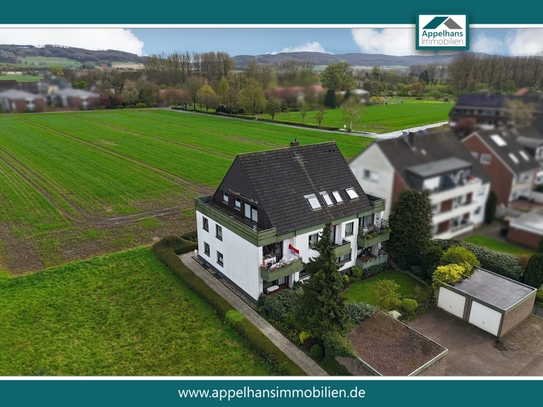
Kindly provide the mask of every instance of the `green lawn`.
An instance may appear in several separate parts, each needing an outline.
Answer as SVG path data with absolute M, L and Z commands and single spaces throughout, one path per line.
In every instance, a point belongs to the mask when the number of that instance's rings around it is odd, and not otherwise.
M 15 74 L 6 74 L 0 76 L 0 80 L 15 80 L 18 82 L 39 82 L 44 77 L 40 76 L 27 75 Z
M 391 98 L 389 104 L 385 105 L 376 105 L 363 107 L 365 112 L 361 115 L 360 123 L 353 125 L 353 130 L 378 133 L 385 133 L 428 124 L 448 121 L 448 115 L 454 103 L 445 103 L 441 101 L 430 100 L 396 99 Z M 316 125 L 315 116 L 316 111 L 308 111 L 304 121 L 299 112 L 281 113 L 275 116 L 275 120 L 282 121 L 303 122 Z M 339 128 L 343 128 L 344 124 L 348 124 L 343 119 L 343 113 L 341 109 L 328 109 L 321 125 Z M 272 118 L 268 114 L 261 117 Z
M 417 293 L 415 287 L 424 288 L 423 284 L 407 275 L 398 271 L 390 270 L 381 273 L 373 277 L 360 281 L 354 283 L 345 291 L 344 296 L 348 301 L 353 301 L 366 303 L 377 306 L 379 305 L 380 299 L 375 297 L 368 289 L 368 284 L 374 281 L 385 279 L 389 279 L 394 281 L 401 286 L 400 287 L 399 291 L 402 297 L 409 295 L 414 297 Z
M 59 66 L 63 67 L 68 66 L 79 67 L 82 65 L 80 62 L 66 58 L 52 57 L 47 57 L 38 56 L 34 57 L 25 57 L 23 60 L 23 66 L 26 68 L 30 68 L 34 66 L 37 67 L 44 67 Z
M 129 251 L 70 264 L 7 280 L 0 280 L 0 376 L 25 376 L 36 375 L 59 376 L 117 375 L 122 376 L 179 376 L 272 375 L 271 367 L 265 363 L 245 344 L 231 327 L 219 319 L 212 308 L 190 290 L 162 264 L 148 248 L 144 247 Z
M 535 252 L 528 249 L 522 248 L 518 246 L 500 241 L 481 235 L 476 234 L 464 239 L 465 242 L 485 247 L 494 251 L 506 253 L 516 255 L 529 255 Z

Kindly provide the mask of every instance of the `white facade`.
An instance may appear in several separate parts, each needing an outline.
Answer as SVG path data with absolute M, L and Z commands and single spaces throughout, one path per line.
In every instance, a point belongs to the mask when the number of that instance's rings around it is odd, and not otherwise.
M 198 255 L 214 268 L 233 282 L 255 300 L 264 292 L 265 282 L 261 276 L 261 267 L 267 263 L 263 256 L 263 247 L 259 247 L 251 243 L 208 216 L 196 211 L 198 238 Z M 332 227 L 336 229 L 334 243 L 338 245 L 350 245 L 350 258 L 347 257 L 339 263 L 339 270 L 342 271 L 356 265 L 357 249 L 357 241 L 359 221 L 355 218 L 337 223 L 332 222 Z M 281 241 L 283 255 L 289 253 L 289 245 L 297 249 L 303 262 L 309 262 L 310 258 L 315 258 L 320 254 L 310 246 L 310 236 L 322 233 L 322 227 L 292 236 Z M 291 288 L 294 282 L 300 280 L 300 272 L 278 279 L 277 284 L 287 283 Z M 351 226 L 352 233 L 346 233 L 347 225 Z M 220 235 L 222 239 L 218 238 L 217 227 L 220 227 Z M 204 219 L 207 219 L 207 228 L 204 228 Z
M 394 179 L 394 175 L 395 171 L 393 167 L 376 143 L 373 143 L 360 154 L 351 160 L 349 167 L 362 187 L 365 193 L 371 195 L 384 199 L 387 203 L 383 215 L 384 219 L 388 219 L 390 214 L 390 210 L 392 202 L 392 194 Z

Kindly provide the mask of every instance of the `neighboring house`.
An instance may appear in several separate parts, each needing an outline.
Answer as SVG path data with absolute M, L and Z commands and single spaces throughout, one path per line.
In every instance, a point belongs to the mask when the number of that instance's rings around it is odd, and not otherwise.
M 481 268 L 476 268 L 471 277 L 453 285 L 446 285 L 439 288 L 437 306 L 454 315 L 490 333 L 495 336 L 500 337 L 504 335 L 532 314 L 537 290 L 532 287 Z
M 307 86 L 278 87 L 265 91 L 265 96 L 268 98 L 273 97 L 281 101 L 284 101 L 287 105 L 292 106 L 300 105 L 306 103 L 306 99 L 311 100 L 315 100 L 324 90 L 321 85 L 310 85 Z
M 49 95 L 60 90 L 72 88 L 71 83 L 66 79 L 61 77 L 57 77 L 53 75 L 50 78 L 44 79 L 38 82 L 38 93 L 46 95 Z
M 335 142 L 330 142 L 301 146 L 296 141 L 288 148 L 238 155 L 214 194 L 196 198 L 196 214 L 198 237 L 198 257 L 242 291 L 247 297 L 254 301 L 262 294 L 272 291 L 282 284 L 291 288 L 295 282 L 308 276 L 304 271 L 303 263 L 320 254 L 313 248 L 326 222 L 332 222 L 332 238 L 340 272 L 356 265 L 365 268 L 388 261 L 387 256 L 380 249 L 381 242 L 388 239 L 389 231 L 382 219 L 384 200 L 367 196 L 352 173 Z
M 462 143 L 467 148 L 486 170 L 492 179 L 492 187 L 498 198 L 498 204 L 508 205 L 513 201 L 519 199 L 529 199 L 535 183 L 537 175 L 540 169 L 538 162 L 526 152 L 511 129 L 501 128 L 487 130 L 479 130 L 461 139 Z
M 50 102 L 53 106 L 83 110 L 96 109 L 100 104 L 100 95 L 95 93 L 83 90 L 70 88 L 66 88 L 54 92 L 50 94 Z
M 410 189 L 421 191 L 428 190 L 433 212 L 432 226 L 434 237 L 448 239 L 471 230 L 484 221 L 484 210 L 490 187 L 491 179 L 482 167 L 464 146 L 452 131 L 434 131 L 420 133 L 407 133 L 397 138 L 377 140 L 373 143 L 348 164 L 364 190 L 371 195 L 383 198 L 388 204 L 383 217 L 388 218 L 392 206 L 399 198 L 401 192 Z
M 509 221 L 507 229 L 507 239 L 513 242 L 535 249 L 543 238 L 543 210 L 540 209 L 525 213 L 519 216 L 510 220 Z
M 526 152 L 538 162 L 540 168 L 537 174 L 535 183 L 538 185 L 543 183 L 543 115 L 541 115 L 534 121 L 533 125 L 525 127 L 513 129 L 517 136 L 517 140 L 520 145 L 522 145 Z
M 0 107 L 2 111 L 7 112 L 21 113 L 22 112 L 40 112 L 44 110 L 46 106 L 46 101 L 42 96 L 19 90 L 11 89 L 0 93 Z
M 490 129 L 499 126 L 514 125 L 514 119 L 506 103 L 509 100 L 519 100 L 529 106 L 533 106 L 532 114 L 537 115 L 543 112 L 543 102 L 542 93 L 538 92 L 529 92 L 522 88 L 520 91 L 513 95 L 507 95 L 486 93 L 464 94 L 459 97 L 449 114 L 449 125 L 454 128 L 458 121 L 464 118 L 474 118 L 478 127 L 482 129 Z

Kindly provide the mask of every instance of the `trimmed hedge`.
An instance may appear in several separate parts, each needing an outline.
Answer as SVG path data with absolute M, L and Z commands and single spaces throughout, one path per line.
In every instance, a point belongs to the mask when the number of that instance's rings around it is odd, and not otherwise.
M 369 267 L 370 268 L 363 269 L 362 275 L 362 279 L 365 279 L 378 274 L 383 271 L 384 271 L 389 268 L 389 264 L 386 262 L 381 264 Z
M 249 346 L 263 359 L 273 365 L 279 375 L 305 376 L 308 374 L 291 360 L 265 335 L 253 324 L 246 319 L 235 321 L 231 318 L 227 319 L 227 313 L 235 310 L 226 300 L 214 291 L 199 277 L 183 264 L 178 255 L 194 250 L 197 245 L 182 238 L 173 236 L 169 236 L 151 247 L 162 262 L 194 292 L 214 308 L 222 318 L 228 321 L 244 339 Z

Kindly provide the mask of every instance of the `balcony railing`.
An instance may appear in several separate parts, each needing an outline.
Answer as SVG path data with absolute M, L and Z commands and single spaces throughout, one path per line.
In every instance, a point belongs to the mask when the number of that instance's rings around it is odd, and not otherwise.
M 359 228 L 359 232 L 358 236 L 357 241 L 359 247 L 368 247 L 382 242 L 388 240 L 390 236 L 391 230 L 388 226 L 387 222 L 383 221 L 380 226 L 374 225 Z
M 341 244 L 333 245 L 334 251 L 336 257 L 340 257 L 350 253 L 351 251 L 351 242 L 347 240 L 343 239 Z
M 381 251 L 379 255 L 377 256 L 365 256 L 361 258 L 357 258 L 356 263 L 357 267 L 364 269 L 385 263 L 388 261 L 388 254 L 384 252 Z
M 304 266 L 302 260 L 297 260 L 288 264 L 284 263 L 277 263 L 269 268 L 266 266 L 261 266 L 261 276 L 264 281 L 269 282 L 279 279 L 303 270 Z

